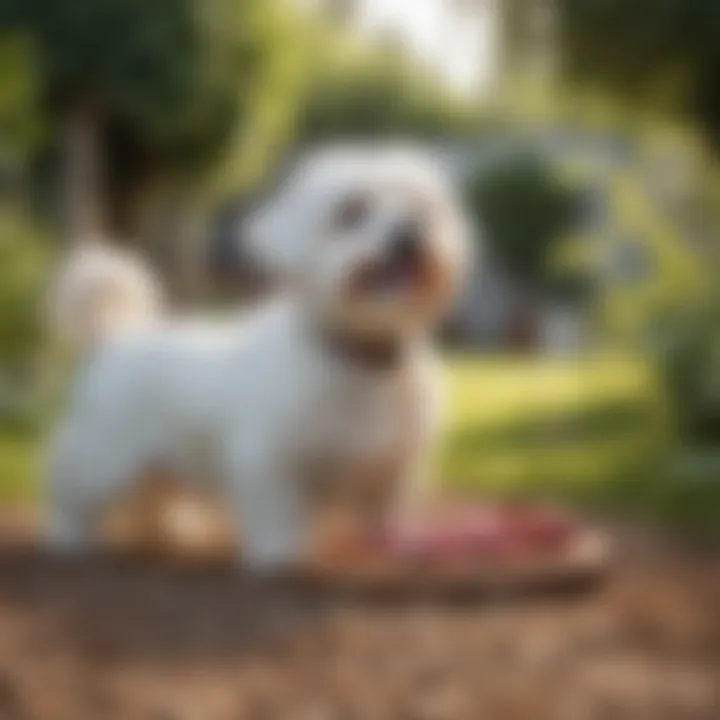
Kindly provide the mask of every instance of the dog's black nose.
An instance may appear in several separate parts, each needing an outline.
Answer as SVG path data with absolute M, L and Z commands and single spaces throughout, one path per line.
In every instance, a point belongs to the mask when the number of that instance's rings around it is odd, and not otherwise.
M 392 236 L 390 253 L 394 260 L 404 262 L 408 261 L 411 262 L 417 260 L 421 252 L 422 240 L 422 235 L 421 230 L 418 224 L 413 222 L 405 222 L 398 226 Z

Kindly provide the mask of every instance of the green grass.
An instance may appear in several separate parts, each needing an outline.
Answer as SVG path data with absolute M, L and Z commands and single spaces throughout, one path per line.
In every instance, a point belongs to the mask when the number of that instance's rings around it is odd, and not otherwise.
M 451 363 L 449 375 L 450 410 L 443 456 L 444 474 L 459 486 L 487 491 L 530 491 L 537 485 L 589 485 L 636 471 L 668 444 L 670 427 L 667 413 L 655 379 L 647 366 L 629 359 L 605 357 L 572 361 L 503 358 L 491 361 L 457 359 Z
M 485 360 L 456 358 L 450 363 L 448 375 L 450 410 L 442 458 L 443 475 L 454 489 L 468 495 L 554 499 L 570 502 L 588 510 L 621 516 L 640 517 L 669 527 L 720 540 L 720 462 L 677 463 L 678 449 L 669 408 L 651 367 L 635 359 L 618 357 L 597 357 L 569 362 L 516 358 Z
M 469 495 L 556 498 L 572 501 L 588 509 L 614 513 L 640 515 L 672 526 L 709 531 L 720 539 L 720 464 L 711 465 L 674 463 L 672 459 L 677 456 L 668 409 L 651 370 L 641 362 L 626 358 L 596 358 L 569 362 L 514 358 L 479 359 L 458 357 L 448 362 L 448 415 L 440 471 L 450 489 Z M 0 503 L 32 502 L 38 491 L 38 442 L 17 431 L 0 435 Z
M 8 504 L 12 503 L 27 502 L 36 497 L 39 472 L 39 457 L 37 440 L 26 434 L 14 430 L 0 434 L 0 503 Z

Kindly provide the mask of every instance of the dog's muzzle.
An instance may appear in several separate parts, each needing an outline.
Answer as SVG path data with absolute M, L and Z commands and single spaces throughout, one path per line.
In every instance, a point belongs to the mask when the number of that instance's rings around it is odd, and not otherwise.
M 398 226 L 392 234 L 388 256 L 388 262 L 401 266 L 410 266 L 418 264 L 423 261 L 423 234 L 422 229 L 418 223 L 410 221 L 406 221 Z
M 385 249 L 381 254 L 358 270 L 354 275 L 350 284 L 351 290 L 362 294 L 389 293 L 405 296 L 416 293 L 427 283 L 429 268 L 429 261 L 427 247 L 422 226 L 413 222 L 404 222 L 392 230 Z

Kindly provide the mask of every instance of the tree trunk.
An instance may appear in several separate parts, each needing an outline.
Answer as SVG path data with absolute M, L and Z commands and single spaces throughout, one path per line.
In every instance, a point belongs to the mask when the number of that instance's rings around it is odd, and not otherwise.
M 175 300 L 180 304 L 192 307 L 202 300 L 207 290 L 207 276 L 206 272 L 207 260 L 207 248 L 205 242 L 207 235 L 202 214 L 196 210 L 191 199 L 187 198 L 185 203 L 177 208 L 177 220 L 175 238 L 176 261 L 174 279 Z
M 66 114 L 62 129 L 61 150 L 62 155 L 61 178 L 61 206 L 66 234 L 71 244 L 76 244 L 94 237 L 102 237 L 106 231 L 105 180 L 104 155 L 102 133 L 102 118 L 97 109 L 88 103 L 78 103 Z

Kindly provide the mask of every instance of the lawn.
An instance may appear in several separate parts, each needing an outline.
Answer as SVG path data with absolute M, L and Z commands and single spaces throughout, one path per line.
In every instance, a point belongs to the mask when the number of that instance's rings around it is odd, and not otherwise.
M 678 452 L 673 437 L 670 413 L 649 367 L 638 361 L 617 356 L 567 361 L 540 360 L 531 358 L 485 358 L 455 357 L 447 362 L 448 409 L 440 472 L 448 487 L 464 494 L 555 498 L 566 499 L 592 509 L 621 513 L 638 513 L 682 527 L 697 527 L 720 536 L 720 473 L 716 464 L 697 472 L 702 465 L 673 462 Z M 39 442 L 17 431 L 0 435 L 0 503 L 30 503 L 37 494 L 39 471 Z
M 18 431 L 14 430 L 0 434 L 0 503 L 7 504 L 22 503 L 30 501 L 36 495 L 39 475 L 39 460 L 38 443 L 36 439 Z
M 569 361 L 503 357 L 493 360 L 455 359 L 449 364 L 448 383 L 450 405 L 443 456 L 444 475 L 459 486 L 494 491 L 527 491 L 538 485 L 588 487 L 613 477 L 635 473 L 660 455 L 669 445 L 671 434 L 669 416 L 657 383 L 647 365 L 627 358 L 599 357 Z

